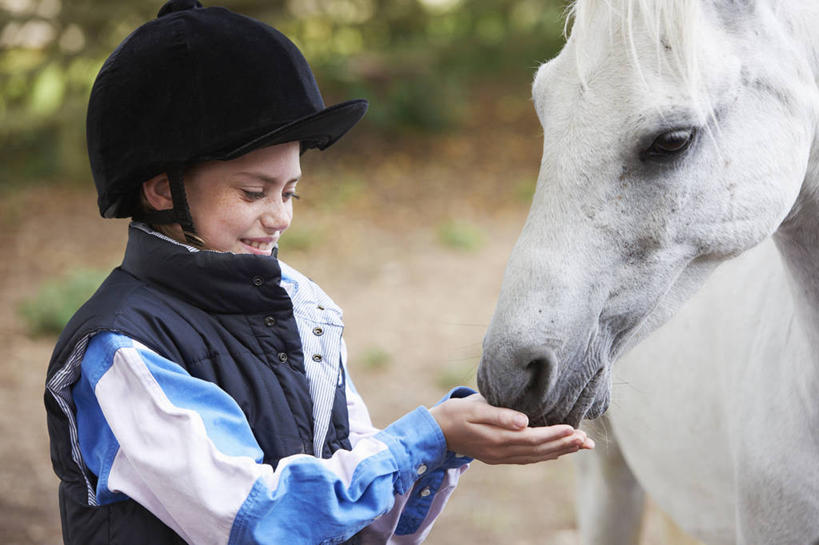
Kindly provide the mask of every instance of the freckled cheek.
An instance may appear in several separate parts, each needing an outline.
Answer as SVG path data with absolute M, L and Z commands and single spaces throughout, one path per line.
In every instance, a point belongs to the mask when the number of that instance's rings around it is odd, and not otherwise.
M 227 199 L 213 200 L 213 205 L 201 215 L 202 232 L 209 239 L 224 247 L 219 249 L 226 249 L 234 242 L 248 231 L 248 225 L 252 224 L 252 220 L 248 218 L 248 212 Z

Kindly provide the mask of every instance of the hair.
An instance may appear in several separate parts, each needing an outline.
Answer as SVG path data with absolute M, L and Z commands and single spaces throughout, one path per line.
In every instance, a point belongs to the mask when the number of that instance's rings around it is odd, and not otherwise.
M 648 86 L 642 71 L 640 55 L 637 50 L 634 37 L 638 26 L 646 29 L 655 44 L 655 51 L 660 69 L 668 68 L 672 76 L 678 78 L 695 103 L 701 105 L 701 114 L 706 115 L 710 112 L 710 106 L 702 91 L 697 49 L 702 22 L 701 0 L 574 0 L 567 9 L 564 31 L 565 36 L 571 35 L 576 44 L 576 62 L 582 85 L 587 86 L 587 70 L 584 64 L 583 52 L 589 43 L 601 39 L 593 30 L 592 23 L 598 17 L 604 17 L 609 22 L 609 40 L 613 41 L 616 33 L 620 33 L 628 47 L 629 55 L 641 80 Z

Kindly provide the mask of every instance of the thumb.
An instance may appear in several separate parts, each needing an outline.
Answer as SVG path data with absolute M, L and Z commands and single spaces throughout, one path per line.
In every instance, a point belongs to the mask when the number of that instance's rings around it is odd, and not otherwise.
M 485 409 L 478 418 L 484 423 L 511 430 L 521 430 L 527 428 L 529 420 L 527 416 L 523 413 L 512 409 L 495 407 L 486 404 Z

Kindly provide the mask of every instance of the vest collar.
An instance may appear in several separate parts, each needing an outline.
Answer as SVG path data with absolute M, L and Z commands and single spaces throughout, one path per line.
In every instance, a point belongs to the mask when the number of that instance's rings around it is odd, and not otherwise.
M 173 295 L 210 313 L 229 314 L 253 314 L 293 308 L 287 293 L 280 285 L 281 271 L 277 257 L 203 250 L 193 251 L 185 245 L 166 240 L 136 224 L 129 226 L 129 237 L 122 269 L 140 279 L 168 291 Z

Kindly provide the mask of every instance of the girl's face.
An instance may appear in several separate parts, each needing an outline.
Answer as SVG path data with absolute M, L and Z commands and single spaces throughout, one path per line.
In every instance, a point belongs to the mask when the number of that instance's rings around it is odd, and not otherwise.
M 191 214 L 198 236 L 204 240 L 206 249 L 226 252 L 270 255 L 281 235 L 289 226 L 292 220 L 296 185 L 301 175 L 300 164 L 300 146 L 297 141 L 258 149 L 234 160 L 224 161 L 211 161 L 198 164 L 186 172 L 184 182 Z

